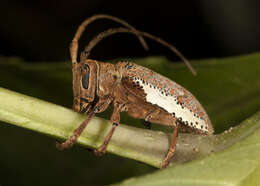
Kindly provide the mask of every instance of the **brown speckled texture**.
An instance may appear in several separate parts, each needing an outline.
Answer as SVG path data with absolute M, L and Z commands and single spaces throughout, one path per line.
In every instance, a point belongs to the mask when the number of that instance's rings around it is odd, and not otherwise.
M 213 128 L 210 120 L 207 114 L 197 99 L 187 90 L 178 84 L 171 80 L 149 69 L 133 63 L 127 62 L 118 62 L 116 67 L 120 69 L 122 73 L 122 77 L 127 77 L 135 83 L 140 86 L 140 81 L 142 85 L 155 89 L 159 92 L 164 96 L 169 97 L 173 97 L 176 102 L 181 108 L 185 108 L 189 110 L 197 118 L 206 122 L 206 126 L 198 126 L 198 122 L 188 121 L 182 121 L 180 118 L 180 122 L 185 125 L 189 124 L 189 128 L 200 130 L 203 134 L 207 129 L 206 133 L 213 134 Z M 178 116 L 175 116 L 175 113 L 171 113 L 177 118 L 178 120 Z M 202 132 L 201 128 L 205 127 Z M 186 131 L 191 131 L 187 129 Z M 167 110 L 164 107 L 163 109 Z

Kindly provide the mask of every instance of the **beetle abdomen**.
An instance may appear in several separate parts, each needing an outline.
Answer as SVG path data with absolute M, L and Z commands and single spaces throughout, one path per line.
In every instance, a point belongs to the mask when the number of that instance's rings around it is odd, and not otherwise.
M 149 69 L 132 63 L 126 62 L 120 62 L 116 65 L 123 69 L 123 76 L 128 78 L 143 89 L 146 101 L 153 104 L 158 106 L 171 114 L 178 119 L 178 121 L 185 125 L 195 129 L 199 130 L 204 133 L 213 133 L 213 129 L 209 118 L 204 109 L 193 95 L 183 87 L 167 78 Z

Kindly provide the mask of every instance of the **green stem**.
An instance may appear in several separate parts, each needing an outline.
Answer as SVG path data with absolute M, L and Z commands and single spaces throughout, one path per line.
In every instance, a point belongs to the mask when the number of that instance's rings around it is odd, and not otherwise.
M 2 88 L 0 88 L 0 120 L 4 122 L 52 136 L 56 138 L 66 139 L 71 135 L 73 131 L 86 117 L 86 115 L 82 115 L 64 107 L 21 94 Z M 167 134 L 160 131 L 154 131 L 142 129 L 121 124 L 116 130 L 108 147 L 107 151 L 114 154 L 143 162 L 155 167 L 159 167 L 169 147 L 170 134 Z M 233 144 L 238 140 L 246 136 L 257 127 L 246 120 L 246 126 L 238 127 L 229 133 L 220 135 L 208 136 L 185 134 L 180 134 L 178 138 L 177 151 L 172 162 L 175 164 L 180 163 L 204 156 L 212 152 L 221 150 Z M 93 148 L 97 148 L 103 142 L 104 138 L 111 126 L 110 122 L 100 118 L 94 117 L 77 141 L 82 145 Z M 238 131 L 243 129 L 244 132 L 242 136 Z M 260 116 L 256 119 L 260 120 Z

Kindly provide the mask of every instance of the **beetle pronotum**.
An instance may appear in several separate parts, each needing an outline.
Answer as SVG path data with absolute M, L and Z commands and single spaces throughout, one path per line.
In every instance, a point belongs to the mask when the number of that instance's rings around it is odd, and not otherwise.
M 112 126 L 103 143 L 99 148 L 95 150 L 95 154 L 100 155 L 105 153 L 108 144 L 116 128 L 120 122 L 120 112 L 126 111 L 132 117 L 142 119 L 146 121 L 163 125 L 174 127 L 173 133 L 169 149 L 167 154 L 161 165 L 161 168 L 166 167 L 175 153 L 178 131 L 195 133 L 208 135 L 213 133 L 213 128 L 209 118 L 201 105 L 191 93 L 181 86 L 167 78 L 149 69 L 130 62 L 120 61 L 116 64 L 101 62 L 94 60 L 88 59 L 91 50 L 97 43 L 106 37 L 118 33 L 130 33 L 136 35 L 145 49 L 148 49 L 143 37 L 149 38 L 167 47 L 178 55 L 195 75 L 195 72 L 187 60 L 174 46 L 159 38 L 148 33 L 137 30 L 126 22 L 118 18 L 107 15 L 96 15 L 85 20 L 79 27 L 71 43 L 70 52 L 72 60 L 73 84 L 74 101 L 73 108 L 75 111 L 88 114 L 87 118 L 83 122 L 78 128 L 74 130 L 73 135 L 62 144 L 57 143 L 57 148 L 61 149 L 69 148 L 76 143 L 77 139 L 95 114 L 102 112 L 107 109 L 111 103 L 114 109 L 110 119 Z M 97 19 L 110 19 L 123 25 L 126 27 L 112 28 L 100 33 L 92 40 L 89 43 L 80 57 L 80 62 L 77 62 L 78 48 L 78 41 L 82 34 L 86 26 Z

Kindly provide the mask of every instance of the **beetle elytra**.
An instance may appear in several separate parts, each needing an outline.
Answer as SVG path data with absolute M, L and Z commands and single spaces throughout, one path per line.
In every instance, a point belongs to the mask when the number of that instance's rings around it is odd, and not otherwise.
M 77 129 L 75 129 L 72 136 L 62 144 L 57 143 L 57 148 L 62 149 L 68 148 L 75 144 L 77 139 L 94 115 L 107 109 L 109 105 L 113 105 L 113 112 L 110 119 L 112 126 L 103 143 L 95 152 L 98 156 L 105 153 L 108 144 L 116 128 L 120 122 L 120 112 L 126 112 L 132 117 L 145 120 L 145 121 L 167 126 L 174 128 L 168 152 L 165 158 L 161 164 L 161 168 L 166 167 L 175 153 L 178 131 L 209 135 L 213 133 L 213 128 L 206 112 L 194 96 L 187 90 L 173 81 L 149 69 L 127 61 L 120 61 L 114 64 L 88 59 L 90 52 L 95 45 L 107 36 L 118 33 L 130 33 L 136 35 L 145 49 L 148 49 L 144 37 L 151 39 L 167 47 L 178 55 L 195 75 L 195 72 L 184 56 L 173 46 L 161 39 L 148 33 L 137 30 L 126 22 L 118 18 L 108 15 L 95 15 L 85 20 L 79 27 L 71 44 L 70 51 L 72 62 L 74 100 L 73 107 L 75 111 L 88 114 L 87 118 L 83 122 Z M 126 27 L 112 28 L 100 33 L 90 42 L 80 56 L 80 62 L 77 62 L 78 48 L 78 41 L 82 34 L 86 26 L 97 19 L 109 19 L 121 24 Z

